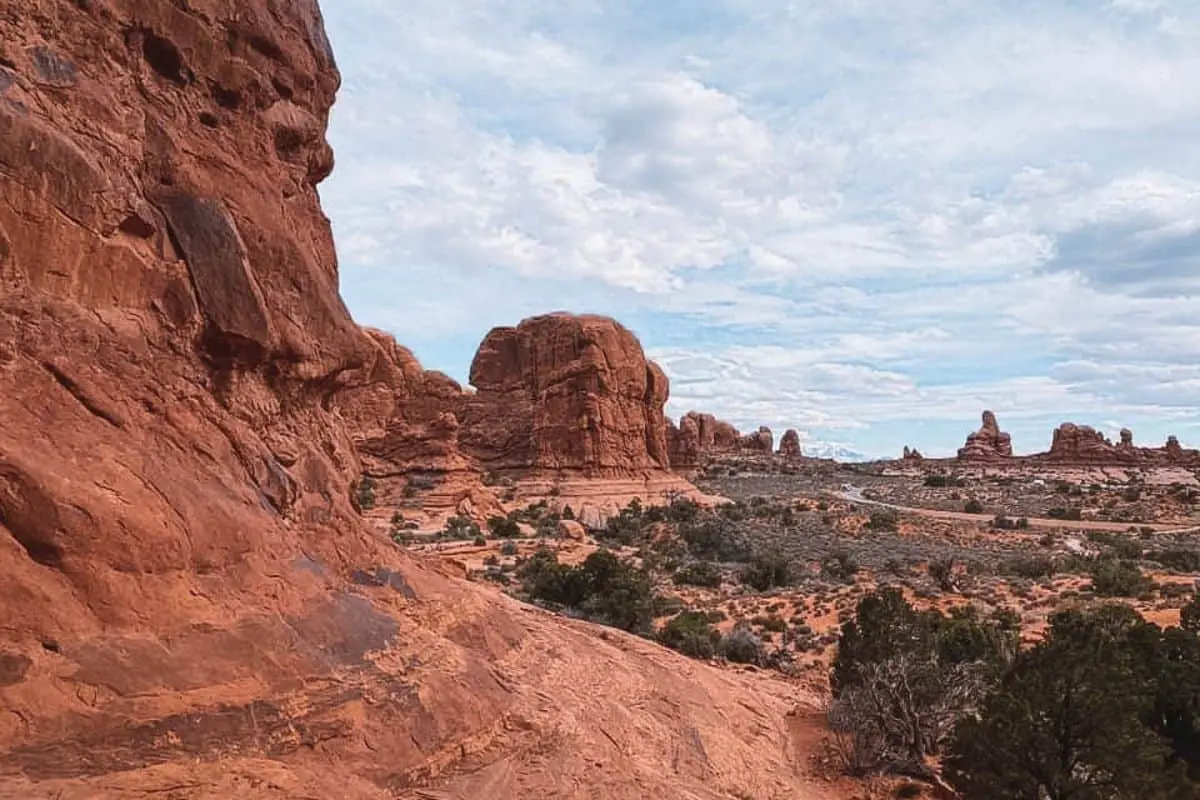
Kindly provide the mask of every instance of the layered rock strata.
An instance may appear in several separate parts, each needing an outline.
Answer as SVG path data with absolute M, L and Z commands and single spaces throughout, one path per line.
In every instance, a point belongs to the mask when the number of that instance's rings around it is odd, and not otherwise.
M 634 797 L 833 796 L 805 776 L 788 712 L 798 698 L 793 687 L 758 676 L 720 672 L 629 636 L 544 614 L 437 572 L 370 532 L 355 507 L 361 469 L 355 439 L 370 459 L 424 462 L 455 470 L 463 457 L 441 403 L 454 386 L 411 365 L 402 349 L 355 327 L 338 295 L 333 241 L 314 188 L 334 164 L 323 130 L 339 79 L 313 0 L 35 1 L 0 5 L 0 575 L 0 796 L 82 798 L 169 797 Z M 568 447 L 547 446 L 548 460 L 603 464 L 608 441 L 600 435 Z M 646 377 L 646 394 L 656 403 L 658 384 Z

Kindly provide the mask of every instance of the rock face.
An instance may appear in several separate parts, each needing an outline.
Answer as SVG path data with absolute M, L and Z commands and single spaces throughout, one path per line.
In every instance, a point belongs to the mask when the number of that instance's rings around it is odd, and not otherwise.
M 712 415 L 693 411 L 686 414 L 681 418 L 678 428 L 668 424 L 667 432 L 669 459 L 672 468 L 687 471 L 701 466 L 704 459 L 716 454 L 737 452 L 741 449 L 743 438 L 736 428 Z
M 1055 430 L 1048 456 L 1055 460 L 1083 463 L 1118 463 L 1132 455 L 1128 450 L 1120 450 L 1100 432 L 1089 426 L 1077 425 L 1073 423 L 1064 423 Z
M 760 426 L 758 430 L 741 438 L 739 443 L 742 450 L 753 453 L 769 454 L 773 453 L 774 448 L 773 435 L 771 429 L 765 426 Z
M 902 459 L 906 461 L 922 461 L 924 458 L 920 451 L 915 448 L 911 448 L 908 446 L 903 447 Z
M 799 458 L 803 456 L 801 448 L 799 434 L 795 429 L 787 429 L 781 438 L 779 449 L 779 454 L 786 458 Z
M 1100 432 L 1091 427 L 1067 422 L 1061 425 L 1054 432 L 1050 450 L 1036 458 L 1057 463 L 1094 466 L 1191 466 L 1200 465 L 1200 451 L 1182 448 L 1175 436 L 1170 436 L 1161 448 L 1135 447 L 1132 432 L 1128 429 L 1120 430 L 1120 441 L 1115 444 Z
M 557 313 L 527 319 L 514 328 L 496 328 L 484 339 L 471 365 L 470 380 L 477 392 L 464 403 L 463 428 L 459 438 L 464 451 L 489 470 L 519 469 L 572 470 L 599 477 L 669 469 L 666 426 L 663 411 L 669 392 L 668 380 L 660 368 L 646 358 L 636 336 L 610 318 Z
M 313 0 L 33 1 L 0 7 L 0 581 L 0 795 L 8 797 L 405 797 L 416 790 L 462 797 L 728 797 L 734 792 L 829 798 L 802 774 L 787 713 L 797 697 L 794 687 L 758 676 L 718 672 L 639 640 L 538 613 L 417 563 L 367 528 L 351 501 L 361 468 L 342 396 L 398 408 L 396 430 L 356 417 L 366 455 L 456 465 L 454 413 L 440 407 L 454 386 L 409 364 L 403 350 L 356 328 L 338 296 L 335 249 L 314 188 L 333 166 L 323 129 L 339 78 Z M 666 392 L 646 367 L 644 405 L 651 409 Z M 651 432 L 639 451 L 665 459 L 665 443 Z M 585 451 L 546 446 L 562 462 L 589 459 Z M 368 391 L 378 373 L 391 371 L 386 392 Z M 641 425 L 631 400 L 623 435 Z M 589 439 L 604 464 L 608 438 Z M 605 374 L 582 366 L 574 379 Z
M 959 449 L 957 458 L 965 460 L 986 460 L 1012 457 L 1013 453 L 1010 435 L 1000 430 L 995 415 L 991 410 L 983 411 L 981 428 L 976 432 L 968 435 L 964 447 Z

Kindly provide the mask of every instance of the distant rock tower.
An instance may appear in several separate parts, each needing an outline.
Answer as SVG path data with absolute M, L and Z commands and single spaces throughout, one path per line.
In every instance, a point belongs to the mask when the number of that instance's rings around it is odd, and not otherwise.
M 985 410 L 982 414 L 982 424 L 979 430 L 968 435 L 964 447 L 958 450 L 958 458 L 962 460 L 985 460 L 1001 458 L 1009 458 L 1013 455 L 1010 435 L 1000 430 L 995 414 L 989 410 Z

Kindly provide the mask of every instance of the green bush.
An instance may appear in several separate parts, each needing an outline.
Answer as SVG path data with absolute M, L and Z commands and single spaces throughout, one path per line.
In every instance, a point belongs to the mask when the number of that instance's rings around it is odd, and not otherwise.
M 648 576 L 609 551 L 601 550 L 590 554 L 582 564 L 576 567 L 559 564 L 555 552 L 541 547 L 521 567 L 519 573 L 525 593 L 532 599 L 556 607 L 573 610 L 592 620 L 629 631 L 648 631 L 654 615 L 654 596 Z
M 965 502 L 964 509 L 965 513 L 972 514 L 982 514 L 984 510 L 982 503 L 974 498 Z
M 739 626 L 721 640 L 719 648 L 720 655 L 732 662 L 757 665 L 761 663 L 763 656 L 763 642 L 748 628 Z
M 844 551 L 838 551 L 823 558 L 820 564 L 820 572 L 822 577 L 828 580 L 844 582 L 851 582 L 859 570 L 859 566 L 852 556 Z
M 716 655 L 722 635 L 711 624 L 706 613 L 695 611 L 684 611 L 667 622 L 658 635 L 658 639 L 663 645 L 689 656 L 699 658 L 711 658 Z
M 501 546 L 500 551 L 501 554 L 507 556 L 511 556 L 516 554 L 518 550 L 517 544 L 512 541 L 507 541 Z
M 515 521 L 506 517 L 496 516 L 492 516 L 487 520 L 487 524 L 489 531 L 493 537 L 500 538 L 516 538 L 521 536 L 521 531 L 518 523 Z
M 741 582 L 759 591 L 767 591 L 773 588 L 791 585 L 793 579 L 791 567 L 787 558 L 777 553 L 759 554 L 741 573 L 740 578 Z
M 898 528 L 898 516 L 895 511 L 888 509 L 880 509 L 871 512 L 866 528 L 873 531 L 886 532 L 895 532 Z
M 456 515 L 449 518 L 440 534 L 442 538 L 454 540 L 472 540 L 481 535 L 481 530 L 478 524 L 470 518 L 463 515 Z
M 720 587 L 722 580 L 721 570 L 709 562 L 702 561 L 689 564 L 675 572 L 673 576 L 673 582 L 677 585 L 688 585 L 713 588 Z
M 1179 629 L 1162 630 L 1142 620 L 1133 610 L 1120 605 L 1055 614 L 1046 637 L 1038 645 L 1022 653 L 975 713 L 963 716 L 956 726 L 944 760 L 946 780 L 964 797 L 1021 800 L 1028 798 L 1131 798 L 1164 800 L 1196 797 L 1198 787 L 1187 776 L 1190 767 L 1194 779 L 1200 758 L 1200 728 L 1195 724 L 1200 707 L 1200 638 Z
M 365 511 L 372 509 L 376 505 L 375 483 L 374 479 L 368 475 L 363 475 L 358 484 L 356 492 L 356 496 L 357 504 L 360 510 Z
M 1138 597 L 1153 586 L 1153 582 L 1142 573 L 1136 564 L 1109 559 L 1100 559 L 1093 565 L 1090 573 L 1092 581 L 1091 588 L 1096 594 L 1107 597 Z

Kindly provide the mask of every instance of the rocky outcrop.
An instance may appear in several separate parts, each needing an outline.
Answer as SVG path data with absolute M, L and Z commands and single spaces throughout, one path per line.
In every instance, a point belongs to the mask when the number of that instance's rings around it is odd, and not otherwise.
M 995 415 L 991 410 L 983 411 L 981 428 L 977 431 L 968 435 L 964 447 L 958 450 L 958 458 L 964 460 L 989 460 L 1012 457 L 1013 453 L 1010 435 L 1000 430 Z
M 903 447 L 902 460 L 907 461 L 913 461 L 918 462 L 924 460 L 924 458 L 920 451 L 915 448 L 911 448 L 908 446 Z
M 323 130 L 339 79 L 313 0 L 32 1 L 0 9 L 0 583 L 0 795 L 8 797 L 393 797 L 417 786 L 432 796 L 518 798 L 586 791 L 608 797 L 726 797 L 736 791 L 816 796 L 795 766 L 788 711 L 797 700 L 794 687 L 757 676 L 718 672 L 632 637 L 539 614 L 413 560 L 366 527 L 353 502 L 361 466 L 354 439 L 373 457 L 456 465 L 454 421 L 440 406 L 454 386 L 409 364 L 404 351 L 355 327 L 338 296 L 334 246 L 314 188 L 334 163 Z M 393 407 L 403 425 L 390 432 L 364 409 Z M 645 406 L 657 405 L 661 387 L 647 368 Z M 378 372 L 393 371 L 386 391 L 366 391 Z
M 663 412 L 670 386 L 663 370 L 646 358 L 636 337 L 612 318 L 557 313 L 526 319 L 517 326 L 492 329 L 481 345 L 471 365 L 470 380 L 477 392 L 465 401 L 460 439 L 463 450 L 488 470 L 570 470 L 596 476 L 626 475 L 669 468 L 666 421 Z
M 751 453 L 756 453 L 769 455 L 773 453 L 774 447 L 773 435 L 771 429 L 765 426 L 760 426 L 758 430 L 744 436 L 740 440 L 739 445 L 741 450 Z
M 779 455 L 788 458 L 798 458 L 802 457 L 802 453 L 799 434 L 795 429 L 787 429 L 781 438 L 779 449 Z
M 1054 431 L 1050 450 L 1035 457 L 1041 460 L 1062 464 L 1096 466 L 1200 466 L 1200 451 L 1182 448 L 1175 436 L 1170 436 L 1161 448 L 1135 447 L 1132 432 L 1128 429 L 1121 429 L 1119 442 L 1114 443 L 1102 433 L 1091 427 L 1068 422 L 1061 425 Z
M 1089 426 L 1064 423 L 1054 431 L 1050 449 L 1047 454 L 1050 459 L 1075 463 L 1117 463 L 1137 458 L 1130 448 L 1120 449 L 1100 432 Z
M 675 469 L 690 470 L 701 466 L 704 460 L 715 455 L 738 452 L 743 445 L 743 437 L 734 426 L 709 414 L 691 411 L 682 416 L 678 428 L 668 424 L 667 433 L 670 465 Z

